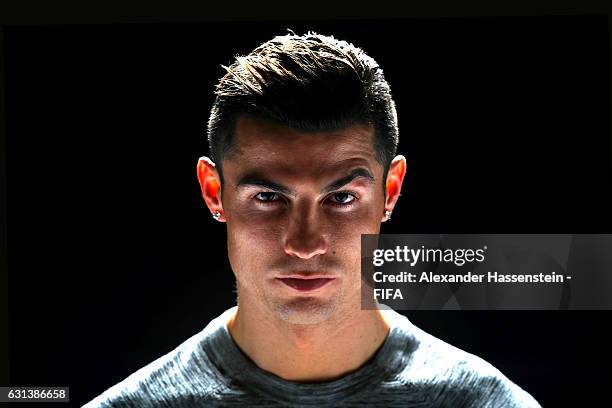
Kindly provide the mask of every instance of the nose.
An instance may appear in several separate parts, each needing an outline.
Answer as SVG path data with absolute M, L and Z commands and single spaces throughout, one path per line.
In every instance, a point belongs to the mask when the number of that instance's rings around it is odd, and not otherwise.
M 301 208 L 295 208 L 290 215 L 283 243 L 285 253 L 304 259 L 309 259 L 318 255 L 327 253 L 328 241 L 322 229 L 322 223 L 318 217 L 316 205 L 309 206 L 304 204 Z

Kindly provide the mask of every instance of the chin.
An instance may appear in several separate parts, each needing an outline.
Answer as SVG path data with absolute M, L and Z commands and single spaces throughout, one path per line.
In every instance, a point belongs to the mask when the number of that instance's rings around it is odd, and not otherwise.
M 282 320 L 291 324 L 298 324 L 302 325 L 317 324 L 326 321 L 333 315 L 336 310 L 336 303 L 330 300 L 325 300 L 313 297 L 302 297 L 293 299 L 281 301 L 273 305 L 275 314 Z

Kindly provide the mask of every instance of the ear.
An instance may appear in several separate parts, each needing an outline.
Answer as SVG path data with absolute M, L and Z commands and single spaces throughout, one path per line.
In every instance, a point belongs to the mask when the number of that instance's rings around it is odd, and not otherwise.
M 392 212 L 399 197 L 407 166 L 405 157 L 401 155 L 397 155 L 392 161 L 389 168 L 385 184 L 386 191 L 385 212 L 393 213 Z M 384 215 L 383 216 L 381 221 L 386 221 L 391 218 Z
M 222 222 L 226 221 L 221 198 L 221 183 L 219 175 L 215 165 L 213 161 L 204 155 L 198 160 L 197 167 L 197 175 L 204 200 L 212 215 L 219 211 L 220 217 L 218 221 Z

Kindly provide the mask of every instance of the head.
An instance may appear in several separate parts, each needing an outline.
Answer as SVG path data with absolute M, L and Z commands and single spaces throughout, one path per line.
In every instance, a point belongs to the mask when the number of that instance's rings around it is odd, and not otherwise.
M 227 223 L 228 248 L 230 263 L 236 276 L 240 307 L 252 308 L 290 323 L 314 324 L 360 306 L 360 250 L 361 234 L 379 234 L 381 222 L 386 221 L 385 211 L 392 211 L 397 201 L 406 169 L 405 158 L 396 155 L 398 136 L 396 113 L 389 87 L 378 64 L 361 50 L 346 42 L 315 34 L 300 36 L 292 34 L 275 38 L 258 47 L 246 56 L 237 58 L 219 82 L 208 125 L 210 157 L 200 158 L 197 171 L 204 199 L 211 212 L 220 212 L 219 221 Z

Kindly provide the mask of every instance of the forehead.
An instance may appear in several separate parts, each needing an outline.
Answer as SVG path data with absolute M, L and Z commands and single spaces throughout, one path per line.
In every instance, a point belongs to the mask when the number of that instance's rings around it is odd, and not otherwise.
M 358 124 L 337 130 L 321 132 L 302 132 L 289 127 L 265 120 L 242 115 L 238 118 L 235 129 L 234 144 L 234 153 L 224 161 L 224 168 L 251 168 L 274 173 L 278 172 L 288 176 L 305 172 L 322 174 L 337 171 L 355 165 L 364 165 L 374 170 L 377 164 L 374 147 L 374 132 L 373 127 L 363 124 Z

